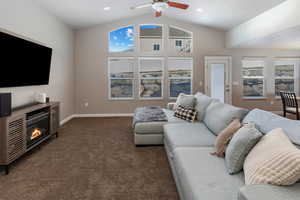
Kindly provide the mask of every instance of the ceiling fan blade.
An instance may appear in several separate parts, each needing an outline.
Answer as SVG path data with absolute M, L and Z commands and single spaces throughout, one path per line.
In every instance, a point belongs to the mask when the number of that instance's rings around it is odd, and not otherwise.
M 171 7 L 173 7 L 181 9 L 187 9 L 189 6 L 190 5 L 175 2 L 168 1 L 168 5 Z
M 148 3 L 150 4 L 144 4 L 136 6 L 132 6 L 131 8 L 132 10 L 137 9 L 145 8 L 153 6 L 152 5 L 152 3 Z
M 156 12 L 155 15 L 156 17 L 160 17 L 162 14 L 162 12 Z

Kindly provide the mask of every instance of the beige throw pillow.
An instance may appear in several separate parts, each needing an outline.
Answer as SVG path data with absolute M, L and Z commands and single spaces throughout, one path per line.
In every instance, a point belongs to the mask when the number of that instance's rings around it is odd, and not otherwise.
M 297 182 L 300 178 L 300 150 L 295 147 L 290 141 L 281 128 L 273 130 L 263 137 L 250 152 L 247 157 L 244 164 L 245 179 L 246 185 L 255 184 L 262 184 L 285 185 L 291 185 Z
M 224 130 L 219 133 L 216 139 L 215 144 L 215 152 L 214 152 L 210 154 L 215 155 L 219 157 L 225 157 L 226 148 L 230 140 L 237 131 L 241 128 L 241 124 L 239 120 L 240 119 L 234 119 Z

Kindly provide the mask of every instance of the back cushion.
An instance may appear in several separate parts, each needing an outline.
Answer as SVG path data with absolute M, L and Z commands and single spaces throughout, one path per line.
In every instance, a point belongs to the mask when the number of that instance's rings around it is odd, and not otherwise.
M 195 108 L 197 112 L 197 119 L 198 121 L 202 121 L 204 117 L 206 110 L 208 106 L 213 100 L 212 98 L 207 96 L 203 94 L 198 92 L 199 93 L 195 94 L 196 101 L 196 105 Z
M 282 128 L 284 132 L 294 144 L 296 144 L 300 145 L 300 131 L 299 133 L 300 127 L 300 121 L 287 119 L 273 113 L 258 109 L 253 109 L 255 110 L 250 111 L 248 115 L 244 118 L 243 122 L 245 123 L 254 122 L 257 126 L 258 129 L 264 134 L 266 134 L 272 130 L 278 128 Z
M 235 107 L 221 102 L 216 100 L 212 100 L 214 101 L 209 105 L 207 109 L 203 120 L 207 127 L 216 135 L 217 135 L 231 123 L 234 119 L 238 119 L 241 121 L 248 112 L 248 110 L 241 108 Z

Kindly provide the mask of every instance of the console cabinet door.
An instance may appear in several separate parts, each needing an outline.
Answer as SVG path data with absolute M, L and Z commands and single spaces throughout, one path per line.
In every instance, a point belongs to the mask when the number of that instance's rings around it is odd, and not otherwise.
M 26 152 L 26 115 L 23 115 L 14 117 L 8 119 L 7 124 L 7 151 L 6 150 L 7 156 L 7 163 L 10 163 L 22 155 Z

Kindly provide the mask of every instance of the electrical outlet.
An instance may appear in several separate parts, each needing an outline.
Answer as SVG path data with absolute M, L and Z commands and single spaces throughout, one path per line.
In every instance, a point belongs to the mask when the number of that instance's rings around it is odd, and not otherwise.
M 201 81 L 200 80 L 199 86 L 202 87 L 203 86 L 203 82 Z
M 270 104 L 273 105 L 274 105 L 274 101 L 270 101 Z
M 88 107 L 89 105 L 89 103 L 87 102 L 83 104 L 85 105 L 83 106 Z

